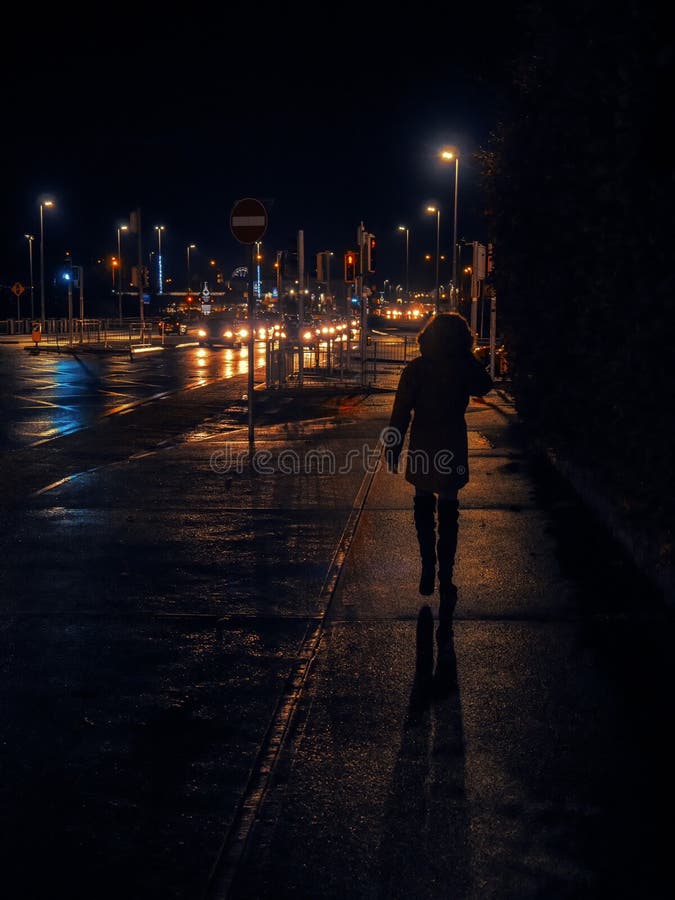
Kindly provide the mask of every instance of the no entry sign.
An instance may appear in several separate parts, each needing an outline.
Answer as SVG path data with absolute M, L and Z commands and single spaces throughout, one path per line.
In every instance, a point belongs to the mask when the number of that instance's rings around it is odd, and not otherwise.
M 245 198 L 236 202 L 232 210 L 230 218 L 230 225 L 233 236 L 240 242 L 246 244 L 252 244 L 262 239 L 266 231 L 268 222 L 267 212 L 262 202 L 253 198 Z

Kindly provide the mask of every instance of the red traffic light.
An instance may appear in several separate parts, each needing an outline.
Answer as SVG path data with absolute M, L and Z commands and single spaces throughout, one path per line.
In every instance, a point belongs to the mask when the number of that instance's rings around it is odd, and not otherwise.
M 367 269 L 369 273 L 374 273 L 376 269 L 376 263 L 375 265 L 376 255 L 375 251 L 376 245 L 375 236 L 371 234 L 368 236 L 367 249 Z
M 344 278 L 345 282 L 350 283 L 354 281 L 356 276 L 356 253 L 353 251 L 346 251 L 344 258 Z

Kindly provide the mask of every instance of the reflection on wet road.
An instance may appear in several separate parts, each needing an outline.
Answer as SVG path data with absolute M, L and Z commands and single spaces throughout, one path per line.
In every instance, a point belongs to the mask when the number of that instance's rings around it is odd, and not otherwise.
M 216 349 L 193 347 L 132 358 L 118 355 L 104 356 L 89 354 L 78 357 L 48 353 L 30 354 L 22 346 L 7 345 L 0 347 L 0 376 L 3 386 L 0 402 L 0 451 L 15 450 L 40 443 L 89 426 L 101 417 L 122 413 L 136 404 L 180 390 L 199 387 L 211 382 L 246 373 L 248 369 L 248 350 Z M 265 365 L 265 344 L 255 344 L 255 368 Z

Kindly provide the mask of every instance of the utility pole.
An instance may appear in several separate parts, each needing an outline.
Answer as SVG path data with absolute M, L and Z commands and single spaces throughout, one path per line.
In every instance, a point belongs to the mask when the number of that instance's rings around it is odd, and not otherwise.
M 357 283 L 357 294 L 360 304 L 360 345 L 361 367 L 361 386 L 366 387 L 367 337 L 367 298 L 364 294 L 363 275 L 365 267 L 365 262 L 366 242 L 369 238 L 362 221 L 361 221 L 357 229 L 358 262 Z
M 472 248 L 471 287 L 471 318 L 470 325 L 472 333 L 475 337 L 477 329 L 477 311 L 479 298 L 482 292 L 482 285 L 486 275 L 486 246 L 476 241 L 472 241 Z
M 142 245 L 141 220 L 141 211 L 139 208 L 130 214 L 129 232 L 137 234 L 138 276 L 138 286 L 139 314 L 141 326 L 144 326 L 144 308 L 143 289 L 144 275 Z
M 304 341 L 303 337 L 304 329 L 304 230 L 299 230 L 297 242 L 298 252 L 298 328 L 299 340 L 298 383 L 301 388 L 304 384 Z
M 67 282 L 68 311 L 69 335 L 70 344 L 72 345 L 73 341 L 73 307 L 72 284 L 72 272 L 68 273 Z
M 248 289 L 247 307 L 248 311 L 248 363 L 247 392 L 248 444 L 249 462 L 252 462 L 255 449 L 254 428 L 254 389 L 255 335 L 255 322 L 254 267 L 256 252 L 256 243 L 249 244 Z

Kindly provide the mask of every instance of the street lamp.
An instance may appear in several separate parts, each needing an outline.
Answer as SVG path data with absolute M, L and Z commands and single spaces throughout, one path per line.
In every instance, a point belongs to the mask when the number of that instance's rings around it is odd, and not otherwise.
M 34 235 L 30 234 L 26 234 L 24 235 L 28 242 L 29 252 L 29 265 L 30 287 L 30 298 L 31 320 L 34 318 L 34 294 L 33 271 L 33 258 L 32 247 L 34 239 Z
M 436 214 L 436 243 L 435 266 L 435 278 L 436 312 L 439 312 L 440 299 L 439 278 L 440 243 L 440 207 L 428 206 L 427 208 L 427 212 Z
M 457 306 L 457 258 L 458 254 L 457 239 L 458 199 L 458 187 L 459 153 L 457 148 L 451 147 L 442 150 L 440 155 L 442 160 L 450 162 L 454 159 L 455 165 L 454 196 L 453 231 L 452 264 L 452 280 L 451 303 L 451 309 L 456 310 Z
M 190 256 L 190 252 L 192 249 L 196 249 L 196 244 L 192 243 L 187 245 L 187 294 L 190 294 L 191 286 L 191 279 Z
M 162 231 L 166 229 L 164 225 L 154 226 L 158 236 L 158 286 L 159 288 L 158 293 L 163 294 L 163 269 L 162 260 L 161 239 Z
M 406 241 L 406 263 L 405 272 L 406 298 L 409 299 L 409 229 L 407 226 L 399 225 L 398 230 L 405 233 Z
M 41 320 L 44 329 L 46 320 L 45 309 L 45 296 L 44 273 L 44 208 L 54 206 L 53 200 L 45 200 L 40 203 L 40 283 L 41 305 Z
M 122 322 L 122 268 L 121 245 L 121 232 L 128 230 L 129 225 L 121 225 L 117 227 L 117 236 L 118 254 L 117 258 L 118 262 L 118 304 L 120 325 Z

